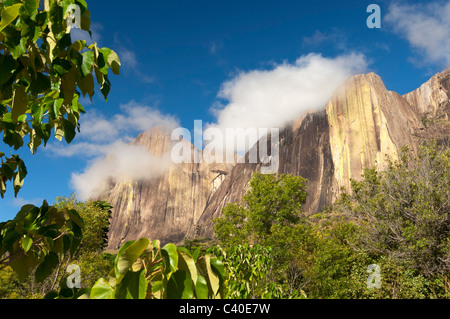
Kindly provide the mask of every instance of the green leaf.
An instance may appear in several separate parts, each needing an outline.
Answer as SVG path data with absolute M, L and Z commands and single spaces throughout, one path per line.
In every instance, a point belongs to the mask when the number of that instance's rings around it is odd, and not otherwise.
M 73 67 L 62 77 L 61 82 L 61 92 L 63 95 L 64 100 L 65 104 L 70 105 L 70 102 L 71 103 L 76 90 L 76 82 L 78 75 L 79 72 L 76 67 Z
M 0 63 L 1 67 L 0 78 L 0 87 L 4 84 L 10 79 L 12 75 L 14 70 L 18 67 L 18 63 L 17 62 L 13 57 L 9 55 L 5 56 L 4 55 L 0 55 Z
M 114 290 L 108 283 L 105 279 L 101 278 L 94 284 L 94 285 L 91 290 L 90 294 L 90 298 L 93 299 L 113 299 L 114 295 Z
M 25 113 L 27 109 L 28 103 L 28 99 L 24 85 L 19 87 L 14 90 L 13 101 L 11 115 L 11 120 L 15 123 L 18 119 L 18 117 Z
M 51 90 L 51 82 L 49 77 L 40 72 L 38 72 L 36 78 L 33 78 L 31 83 L 30 85 L 30 89 L 31 93 L 37 96 L 37 95 L 41 93 L 45 93 Z
M 216 274 L 219 278 L 219 279 L 223 279 L 224 278 L 225 270 L 223 263 L 219 259 L 215 258 L 211 258 L 210 260 L 212 269 Z
M 98 67 L 101 72 L 105 75 L 107 75 L 109 67 L 108 60 L 108 58 L 111 53 L 111 49 L 107 48 L 102 48 L 98 49 L 99 53 L 98 58 Z
M 57 58 L 56 57 L 52 63 L 53 69 L 57 72 L 59 76 L 63 76 L 64 75 L 71 69 L 72 65 L 72 63 L 64 59 Z
M 170 278 L 167 284 L 167 299 L 193 299 L 194 295 L 194 288 L 191 276 L 186 272 L 181 270 L 177 270 Z
M 115 289 L 115 299 L 144 299 L 146 295 L 146 291 L 148 284 L 145 278 L 145 269 L 140 269 L 142 270 L 136 272 L 128 271 L 117 285 Z
M 23 254 L 13 261 L 10 265 L 16 274 L 18 278 L 20 283 L 22 283 L 27 279 L 31 272 L 34 268 L 39 262 L 39 259 L 31 254 L 30 255 L 24 254 Z
M 197 299 L 208 299 L 209 292 L 208 285 L 206 280 L 203 276 L 199 275 L 198 274 L 197 279 L 195 286 L 195 292 Z
M 40 264 L 36 270 L 35 274 L 35 278 L 38 283 L 43 281 L 44 280 L 51 274 L 58 264 L 59 262 L 58 256 L 54 253 L 50 252 L 45 258 L 43 262 Z
M 71 142 L 74 138 L 76 135 L 76 126 L 68 120 L 64 119 L 63 118 L 64 136 L 64 137 L 67 143 L 71 143 Z
M 114 50 L 111 50 L 111 52 L 108 57 L 107 61 L 112 71 L 115 75 L 119 75 L 120 74 L 120 70 L 121 64 L 120 60 L 117 54 Z
M 210 285 L 213 292 L 213 296 L 216 296 L 219 291 L 220 286 L 220 282 L 219 279 L 212 269 L 211 266 L 211 255 L 206 255 L 205 258 L 205 263 L 209 280 Z
M 82 54 L 82 56 L 81 69 L 84 77 L 91 73 L 91 69 L 94 61 L 94 52 L 90 51 L 87 51 Z
M 65 100 L 61 98 L 53 100 L 53 103 L 50 114 L 53 120 L 58 118 L 59 116 L 60 109 L 64 101 Z
M 32 20 L 35 20 L 35 18 L 38 12 L 39 0 L 24 0 L 24 7 L 26 11 Z
M 106 75 L 104 77 L 104 81 L 102 85 L 100 90 L 104 97 L 105 101 L 107 101 L 107 97 L 109 94 L 111 87 L 111 85 Z
M 20 4 L 15 4 L 6 8 L 2 11 L 0 25 L 0 32 L 8 25 L 16 19 L 19 14 L 19 10 L 22 6 L 24 4 L 18 3 Z
M 33 242 L 32 238 L 25 236 L 23 240 L 22 241 L 22 248 L 23 248 L 25 253 L 27 253 L 31 247 L 33 243 Z
M 13 249 L 13 245 L 21 236 L 18 232 L 14 230 L 11 230 L 7 232 L 3 239 L 2 244 L 2 251 L 10 251 L 10 253 Z
M 171 272 L 175 272 L 177 270 L 178 266 L 178 252 L 176 247 L 173 243 L 169 243 L 162 247 L 161 252 L 165 255 L 164 257 L 168 258 L 170 270 Z
M 178 265 L 179 269 L 185 271 L 189 273 L 193 281 L 193 283 L 197 282 L 197 268 L 194 260 L 188 251 L 184 249 L 180 246 L 178 249 Z
M 84 222 L 82 218 L 79 214 L 75 209 L 70 209 L 68 212 L 70 220 L 74 222 L 76 224 L 82 229 L 84 228 Z
M 149 239 L 145 238 L 142 238 L 126 246 L 128 247 L 121 252 L 120 250 L 116 258 L 116 277 L 122 275 L 128 271 L 131 266 L 139 257 L 143 253 L 150 243 Z

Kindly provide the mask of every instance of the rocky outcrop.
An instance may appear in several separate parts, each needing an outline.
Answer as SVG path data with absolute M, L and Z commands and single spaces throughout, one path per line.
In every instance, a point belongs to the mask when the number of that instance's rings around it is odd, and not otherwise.
M 429 133 L 418 133 L 426 131 L 421 120 L 422 113 L 419 106 L 411 105 L 406 98 L 387 90 L 380 77 L 374 73 L 355 75 L 349 79 L 335 93 L 326 106 L 325 111 L 305 115 L 301 120 L 297 120 L 280 134 L 280 163 L 278 172 L 301 176 L 308 179 L 308 198 L 304 208 L 306 213 L 314 213 L 326 207 L 338 197 L 341 187 L 350 189 L 350 179 L 360 180 L 364 168 L 372 166 L 383 169 L 386 154 L 395 159 L 403 146 L 408 146 L 415 151 L 421 138 L 436 136 Z M 248 189 L 249 180 L 253 172 L 259 169 L 259 165 L 240 164 L 235 166 L 211 200 L 197 223 L 197 235 L 207 237 L 213 237 L 212 220 L 220 215 L 220 211 L 227 203 L 239 201 Z M 440 86 L 434 86 L 433 90 Z
M 330 140 L 331 150 L 334 166 L 334 178 L 337 184 L 337 188 L 344 187 L 350 190 L 350 179 L 359 179 L 364 168 L 374 165 L 379 168 L 383 167 L 384 160 L 386 155 L 395 158 L 402 146 L 408 145 L 414 149 L 417 143 L 414 139 L 413 134 L 421 124 L 419 116 L 406 100 L 398 94 L 386 89 L 380 77 L 373 73 L 354 76 L 348 80 L 338 91 L 329 102 L 326 107 L 330 128 Z
M 420 115 L 424 128 L 417 133 L 418 136 L 423 137 L 429 137 L 431 136 L 440 139 L 448 138 L 450 134 L 450 68 L 448 68 L 442 72 L 437 74 L 423 84 L 417 89 L 404 95 L 404 98 L 408 101 L 410 105 L 416 108 L 416 112 Z
M 226 174 L 230 169 L 229 164 L 215 163 L 211 164 L 201 163 L 189 163 L 173 164 L 163 175 L 149 179 L 123 181 L 112 185 L 107 198 L 113 207 L 113 212 L 108 239 L 108 249 L 117 249 L 126 241 L 144 237 L 161 240 L 161 242 L 177 242 L 183 239 L 188 231 L 201 215 L 215 187 L 219 187 L 221 176 Z M 174 143 L 170 137 L 170 133 L 159 127 L 140 134 L 133 143 L 145 145 L 152 154 L 159 157 L 167 155 Z M 184 141 L 193 153 L 198 151 L 194 146 L 186 141 Z
M 408 146 L 415 151 L 422 138 L 450 136 L 449 114 L 450 110 L 450 68 L 429 80 L 416 90 L 402 96 L 386 89 L 380 77 L 373 73 L 357 75 L 349 79 L 338 89 L 322 111 L 306 114 L 281 131 L 279 137 L 278 174 L 285 173 L 302 176 L 308 179 L 308 197 L 304 208 L 305 212 L 311 214 L 324 208 L 336 199 L 342 187 L 350 190 L 350 179 L 359 180 L 364 168 L 371 166 L 383 168 L 386 154 L 395 159 L 402 146 Z M 219 216 L 226 203 L 239 202 L 248 189 L 251 175 L 261 168 L 261 163 L 249 163 L 247 154 L 245 163 L 230 164 L 186 163 L 174 165 L 163 175 L 149 180 L 133 181 L 112 184 L 108 198 L 114 208 L 109 237 L 109 248 L 114 249 L 128 240 L 143 237 L 157 238 L 164 242 L 178 242 L 185 238 L 213 237 L 213 219 Z M 158 129 L 142 133 L 134 142 L 147 146 L 150 152 L 163 157 L 173 144 L 168 133 Z M 188 145 L 193 151 L 197 151 L 192 144 Z M 261 147 L 259 141 L 254 147 Z

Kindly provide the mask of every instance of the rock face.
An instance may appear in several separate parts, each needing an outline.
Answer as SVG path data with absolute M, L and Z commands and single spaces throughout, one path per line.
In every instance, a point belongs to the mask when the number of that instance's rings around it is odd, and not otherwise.
M 169 170 L 161 176 L 150 179 L 132 180 L 111 185 L 108 199 L 114 208 L 108 238 L 108 249 L 116 249 L 129 240 L 135 240 L 141 237 L 147 237 L 161 240 L 161 242 L 177 242 L 183 239 L 186 233 L 199 218 L 203 211 L 210 196 L 219 185 L 224 176 L 229 170 L 229 164 L 200 164 L 193 162 L 189 163 L 183 163 L 171 166 Z M 170 137 L 170 133 L 160 128 L 156 128 L 140 134 L 134 142 L 146 146 L 153 155 L 160 157 L 167 155 L 174 143 Z M 186 141 L 182 142 L 192 149 L 192 154 L 197 151 L 194 146 Z
M 317 112 L 296 120 L 280 134 L 280 163 L 278 172 L 301 176 L 308 179 L 308 197 L 304 208 L 307 214 L 317 212 L 333 202 L 339 195 L 341 187 L 350 189 L 350 179 L 360 180 L 364 168 L 371 166 L 382 168 L 385 163 L 385 154 L 395 159 L 403 146 L 408 146 L 415 151 L 421 138 L 448 136 L 450 132 L 441 127 L 432 131 L 424 127 L 422 120 L 425 110 L 433 109 L 434 114 L 440 114 L 444 119 L 442 126 L 448 125 L 449 83 L 450 68 L 434 77 L 420 88 L 408 94 L 404 97 L 394 92 L 387 90 L 379 76 L 373 73 L 357 75 L 347 80 L 326 105 L 325 111 Z M 227 203 L 239 201 L 248 189 L 249 180 L 253 172 L 259 169 L 259 165 L 240 164 L 235 166 L 214 195 L 197 223 L 197 235 L 204 237 L 213 237 L 213 219 L 220 216 L 220 211 Z
M 402 147 L 406 145 L 415 151 L 421 139 L 431 137 L 441 138 L 450 135 L 449 115 L 450 111 L 450 68 L 433 77 L 416 90 L 402 96 L 386 89 L 380 77 L 373 73 L 357 75 L 347 80 L 328 102 L 323 111 L 306 114 L 281 131 L 279 137 L 279 161 L 278 172 L 302 176 L 308 179 L 308 198 L 304 208 L 307 213 L 314 213 L 324 208 L 337 198 L 341 187 L 350 188 L 350 178 L 360 180 L 364 167 L 373 166 L 383 168 L 385 155 L 395 158 Z M 251 163 L 226 164 L 189 163 L 174 165 L 163 176 L 145 181 L 133 181 L 111 185 L 109 200 L 114 208 L 109 237 L 109 248 L 115 249 L 128 240 L 146 237 L 175 242 L 188 238 L 213 236 L 212 220 L 220 215 L 221 210 L 227 203 L 239 202 L 248 189 L 251 175 L 261 167 L 261 163 Z M 148 146 L 150 152 L 162 157 L 171 147 L 170 135 L 160 130 L 151 130 L 140 135 L 135 142 Z

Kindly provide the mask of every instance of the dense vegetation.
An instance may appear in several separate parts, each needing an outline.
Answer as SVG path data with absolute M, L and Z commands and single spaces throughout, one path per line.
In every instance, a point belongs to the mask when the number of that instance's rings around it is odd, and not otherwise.
M 169 298 L 424 298 L 450 298 L 449 274 L 450 246 L 449 217 L 450 187 L 450 148 L 432 141 L 421 146 L 417 154 L 404 149 L 397 160 L 387 159 L 386 170 L 366 169 L 360 181 L 352 181 L 351 192 L 343 192 L 340 198 L 323 212 L 308 216 L 302 209 L 306 199 L 307 181 L 300 176 L 255 174 L 250 183 L 250 189 L 241 202 L 226 205 L 221 216 L 215 220 L 216 239 L 207 241 L 192 240 L 179 247 L 169 243 L 161 248 L 159 241 L 144 238 L 124 244 L 116 255 L 104 253 L 111 208 L 107 203 L 98 201 L 78 202 L 73 198 L 61 198 L 52 206 L 56 211 L 65 212 L 76 210 L 83 223 L 81 240 L 75 251 L 65 250 L 59 262 L 43 275 L 35 276 L 39 271 L 39 264 L 23 276 L 18 268 L 13 270 L 8 266 L 0 270 L 0 298 Z M 68 289 L 66 269 L 70 262 L 81 267 L 81 289 Z M 368 287 L 368 267 L 373 264 L 379 265 L 381 284 L 379 288 Z M 55 233 L 55 246 L 61 234 Z
M 219 243 L 225 251 L 223 255 L 225 262 L 230 264 L 233 283 L 230 287 L 237 287 L 241 292 L 230 296 L 248 296 L 265 297 L 264 292 L 275 285 L 283 298 L 294 298 L 305 294 L 310 298 L 448 298 L 450 294 L 450 223 L 450 151 L 447 145 L 438 146 L 436 142 L 431 141 L 422 145 L 417 154 L 404 149 L 397 160 L 387 159 L 387 168 L 381 172 L 371 168 L 366 169 L 360 182 L 352 180 L 351 192 L 343 192 L 338 201 L 327 209 L 310 217 L 302 213 L 301 207 L 305 199 L 305 181 L 300 177 L 282 175 L 278 178 L 256 174 L 251 183 L 252 189 L 244 196 L 242 204 L 228 204 L 223 211 L 223 216 L 216 220 L 215 228 Z M 234 271 L 244 263 L 243 257 L 236 261 L 236 245 L 243 242 L 250 243 L 250 246 L 238 246 L 252 256 L 250 264 L 257 269 L 257 260 L 269 254 L 271 263 L 265 264 L 262 277 L 235 276 Z M 377 264 L 381 271 L 381 288 L 375 288 L 367 286 L 368 265 Z M 246 286 L 247 281 L 254 281 L 250 287 Z M 265 249 L 251 250 L 260 245 Z M 246 255 L 239 252 L 238 256 Z

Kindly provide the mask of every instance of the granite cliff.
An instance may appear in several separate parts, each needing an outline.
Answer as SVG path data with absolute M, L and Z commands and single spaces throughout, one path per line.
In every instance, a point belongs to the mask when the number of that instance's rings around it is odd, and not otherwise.
M 421 139 L 432 137 L 442 138 L 450 136 L 450 68 L 433 77 L 417 89 L 402 96 L 387 89 L 379 76 L 373 73 L 357 75 L 349 79 L 338 89 L 322 111 L 306 114 L 279 132 L 279 161 L 278 172 L 302 176 L 308 179 L 308 198 L 304 209 L 308 213 L 313 213 L 332 203 L 339 194 L 341 187 L 350 188 L 350 178 L 360 180 L 363 168 L 374 165 L 382 169 L 386 154 L 394 158 L 405 144 L 415 151 Z M 240 201 L 247 190 L 251 176 L 262 164 L 248 162 L 240 164 L 185 163 L 173 165 L 163 176 L 145 181 L 131 180 L 127 183 L 112 184 L 107 198 L 114 208 L 109 237 L 109 248 L 115 249 L 128 240 L 143 237 L 157 238 L 164 242 L 178 242 L 185 238 L 213 237 L 212 219 L 220 215 L 220 211 L 227 203 Z M 140 134 L 135 142 L 146 145 L 151 153 L 161 156 L 169 150 L 172 142 L 169 133 L 158 128 Z

